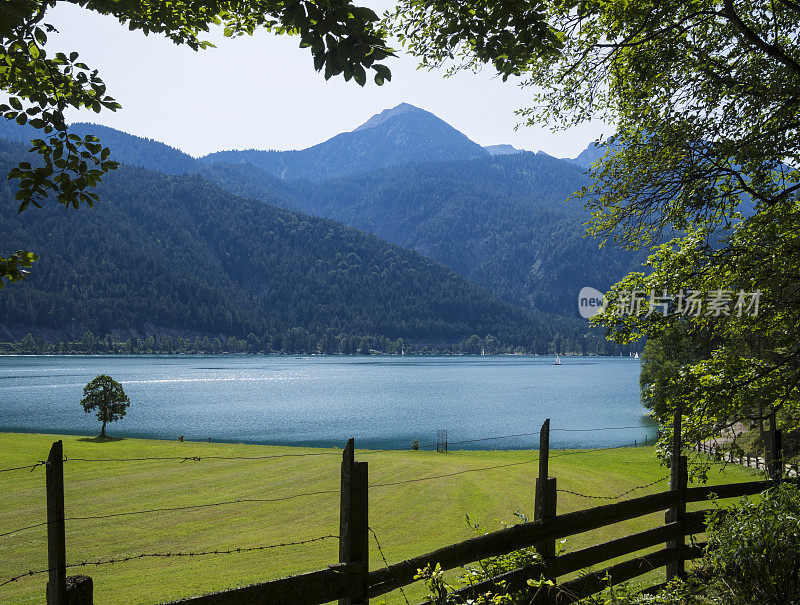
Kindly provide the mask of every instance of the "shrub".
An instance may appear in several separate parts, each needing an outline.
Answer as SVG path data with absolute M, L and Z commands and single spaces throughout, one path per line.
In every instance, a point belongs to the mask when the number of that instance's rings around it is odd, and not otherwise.
M 695 568 L 685 581 L 675 579 L 655 594 L 639 594 L 637 588 L 627 583 L 613 586 L 579 602 L 586 605 L 800 605 L 800 487 L 795 483 L 785 482 L 750 500 L 744 499 L 730 508 L 717 507 L 708 516 L 706 556 L 695 563 Z M 538 592 L 552 584 L 542 578 L 529 581 L 527 590 L 511 592 L 498 582 L 491 594 L 478 595 L 472 600 L 459 600 L 452 594 L 455 588 L 445 582 L 439 566 L 420 570 L 418 577 L 427 581 L 431 600 L 438 605 L 455 604 L 528 605 Z M 480 561 L 477 566 L 466 567 L 461 579 L 461 586 L 473 584 L 505 572 L 538 562 L 540 558 L 532 548 Z M 480 532 L 479 526 L 472 526 L 474 530 Z M 517 513 L 524 522 L 525 516 Z
M 503 581 L 496 582 L 490 592 L 475 595 L 474 598 L 463 600 L 452 594 L 459 588 L 446 582 L 439 564 L 434 567 L 428 566 L 424 569 L 419 570 L 415 579 L 425 580 L 430 592 L 428 598 L 437 605 L 528 605 L 540 590 L 545 589 L 553 584 L 540 574 L 538 579 L 529 581 L 524 589 L 511 592 Z M 461 587 L 471 586 L 504 573 L 541 562 L 541 557 L 533 547 L 518 550 L 505 554 L 481 560 L 474 565 L 466 566 L 459 580 Z M 467 515 L 466 521 L 474 532 L 480 535 L 488 531 L 480 524 L 473 524 Z M 518 510 L 514 514 L 522 524 L 530 519 Z M 563 545 L 563 541 L 557 543 L 557 551 Z M 505 527 L 510 524 L 501 522 Z
M 752 501 L 744 500 L 730 510 L 718 509 L 708 516 L 708 562 L 725 602 L 734 605 L 781 605 L 800 604 L 800 491 L 795 484 L 784 483 L 763 494 L 761 498 Z

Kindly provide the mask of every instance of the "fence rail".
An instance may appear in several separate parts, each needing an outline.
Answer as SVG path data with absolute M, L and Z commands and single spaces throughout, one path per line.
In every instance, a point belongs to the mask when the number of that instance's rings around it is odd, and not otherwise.
M 750 468 L 768 470 L 771 457 L 752 456 L 743 452 L 737 453 L 731 450 L 725 450 L 715 443 L 702 442 L 696 444 L 694 449 L 699 453 L 703 453 L 715 458 L 724 463 L 736 464 Z M 791 464 L 785 463 L 783 465 L 784 472 L 791 477 L 800 477 L 800 466 L 796 463 Z
M 720 498 L 754 495 L 772 486 L 779 477 L 773 473 L 771 479 L 714 486 L 687 487 L 687 462 L 676 442 L 669 490 L 557 515 L 557 493 L 557 479 L 549 476 L 549 419 L 539 433 L 539 455 L 531 460 L 462 471 L 444 476 L 538 462 L 539 470 L 535 492 L 534 520 L 507 527 L 392 564 L 369 571 L 369 490 L 395 483 L 368 485 L 368 462 L 355 460 L 354 439 L 349 440 L 342 454 L 339 534 L 310 539 L 296 544 L 331 538 L 339 539 L 339 561 L 321 570 L 175 601 L 171 605 L 235 605 L 252 603 L 312 605 L 338 601 L 339 605 L 366 605 L 371 599 L 413 583 L 420 569 L 438 564 L 445 571 L 532 546 L 541 554 L 540 562 L 476 583 L 457 592 L 466 598 L 495 589 L 500 580 L 509 591 L 525 588 L 528 580 L 543 577 L 554 580 L 577 571 L 664 544 L 664 548 L 557 584 L 539 593 L 533 603 L 551 605 L 573 602 L 606 588 L 608 584 L 629 580 L 665 565 L 668 577 L 683 574 L 685 561 L 703 554 L 697 544 L 686 547 L 684 537 L 704 532 L 704 511 L 686 512 L 686 504 L 705 501 L 713 494 Z M 92 579 L 85 576 L 66 577 L 66 569 L 106 562 L 66 564 L 64 533 L 63 449 L 60 441 L 53 444 L 48 461 L 13 471 L 45 465 L 48 521 L 31 527 L 48 526 L 48 569 L 23 575 L 48 574 L 47 605 L 92 605 Z M 555 555 L 555 540 L 666 510 L 665 524 L 562 555 Z M 614 500 L 665 481 L 666 477 L 613 496 L 586 496 Z M 192 554 L 230 554 L 244 550 L 261 550 L 285 545 L 276 545 Z M 140 554 L 139 556 L 182 556 L 188 553 Z M 780 461 L 780 449 L 771 451 L 771 459 Z M 676 435 L 680 435 L 680 424 L 676 418 Z M 574 454 L 568 451 L 551 457 Z M 430 479 L 426 477 L 397 483 Z

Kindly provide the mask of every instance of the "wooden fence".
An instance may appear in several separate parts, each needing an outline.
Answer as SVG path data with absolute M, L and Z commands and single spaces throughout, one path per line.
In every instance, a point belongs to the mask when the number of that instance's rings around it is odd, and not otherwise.
M 721 461 L 756 469 L 768 470 L 770 459 L 769 457 L 763 457 L 747 455 L 742 452 L 736 452 L 732 450 L 726 450 L 714 443 L 701 442 L 695 445 L 695 451 L 706 454 Z M 785 474 L 791 477 L 800 477 L 800 467 L 797 463 L 791 464 L 784 463 L 783 466 Z
M 557 479 L 549 476 L 549 423 L 548 419 L 542 427 L 540 437 L 539 474 L 536 483 L 534 520 L 511 526 L 374 570 L 369 570 L 368 464 L 355 460 L 354 440 L 350 439 L 344 449 L 341 470 L 340 531 L 339 561 L 323 569 L 270 581 L 175 601 L 171 605 L 226 605 L 275 604 L 314 605 L 337 601 L 341 605 L 366 605 L 370 599 L 411 584 L 420 569 L 439 564 L 442 570 L 450 570 L 487 558 L 534 546 L 543 557 L 540 563 L 512 571 L 460 590 L 462 598 L 492 590 L 502 580 L 506 590 L 517 590 L 527 587 L 527 580 L 545 577 L 555 580 L 582 569 L 660 545 L 661 549 L 558 583 L 538 594 L 534 603 L 556 605 L 573 602 L 602 590 L 608 586 L 632 579 L 660 567 L 667 567 L 667 578 L 683 575 L 685 561 L 702 555 L 702 544 L 686 545 L 684 536 L 704 532 L 704 511 L 686 512 L 686 504 L 705 501 L 713 494 L 725 498 L 757 494 L 774 484 L 774 480 L 754 481 L 716 486 L 687 487 L 687 458 L 679 454 L 672 469 L 670 490 L 565 514 L 557 514 Z M 64 533 L 63 477 L 61 442 L 55 442 L 47 466 L 49 582 L 47 592 L 47 605 L 92 605 L 92 580 L 84 576 L 67 578 Z M 555 540 L 658 512 L 666 510 L 665 523 L 644 531 L 564 554 L 556 555 Z

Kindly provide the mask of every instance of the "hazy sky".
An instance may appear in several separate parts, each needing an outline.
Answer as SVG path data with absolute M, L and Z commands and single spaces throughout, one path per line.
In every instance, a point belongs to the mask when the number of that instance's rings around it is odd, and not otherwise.
M 393 81 L 380 88 L 369 81 L 364 89 L 339 77 L 327 82 L 313 68 L 309 49 L 298 49 L 298 38 L 261 33 L 231 40 L 215 34 L 208 37 L 218 47 L 196 53 L 160 37 L 129 31 L 112 18 L 106 18 L 67 3 L 59 3 L 44 19 L 58 28 L 60 33 L 49 37 L 48 52 L 76 50 L 90 67 L 97 68 L 108 87 L 108 93 L 124 106 L 118 112 L 71 112 L 70 121 L 91 121 L 167 143 L 196 156 L 223 149 L 301 149 L 352 129 L 382 110 L 405 101 L 434 113 L 481 145 L 508 143 L 518 148 L 544 151 L 557 157 L 574 157 L 601 133 L 609 134 L 610 128 L 598 123 L 555 134 L 546 128 L 523 127 L 515 132 L 515 109 L 529 105 L 530 91 L 491 76 L 488 72 L 443 78 L 442 73 L 417 70 L 414 58 L 403 56 L 388 63 L 393 73 Z M 381 12 L 390 2 L 374 1 L 364 3 Z

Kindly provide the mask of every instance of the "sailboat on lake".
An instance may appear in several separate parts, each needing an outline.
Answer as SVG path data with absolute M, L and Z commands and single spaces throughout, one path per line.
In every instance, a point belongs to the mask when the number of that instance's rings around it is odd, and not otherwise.
M 552 363 L 554 364 L 552 365 L 562 365 L 562 363 L 558 354 L 556 354 L 556 361 Z

